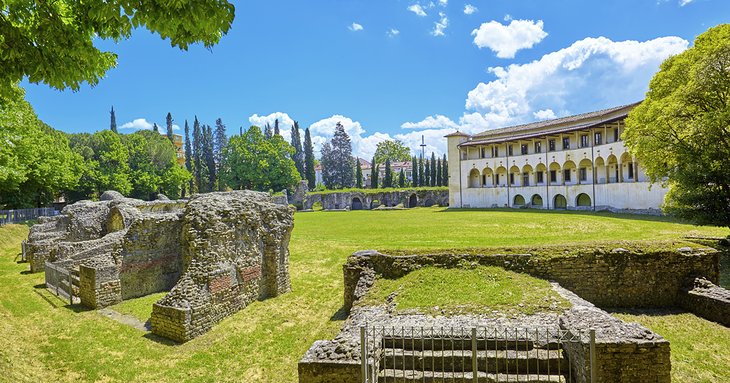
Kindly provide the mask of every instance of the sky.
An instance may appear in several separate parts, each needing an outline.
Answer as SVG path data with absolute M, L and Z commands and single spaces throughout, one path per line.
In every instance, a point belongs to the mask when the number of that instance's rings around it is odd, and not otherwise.
M 458 129 L 471 134 L 490 129 L 581 113 L 641 101 L 651 78 L 663 60 L 690 47 L 695 37 L 715 25 L 730 22 L 730 0 L 427 0 L 262 0 L 258 1 L 233 1 L 237 13 L 230 32 L 211 50 L 196 45 L 184 52 L 145 30 L 136 30 L 130 39 L 118 42 L 99 40 L 94 43 L 102 50 L 118 53 L 118 63 L 96 87 L 83 86 L 78 92 L 54 90 L 43 84 L 24 84 L 29 100 L 42 120 L 57 129 L 69 132 L 91 132 L 109 128 L 109 110 L 113 105 L 121 132 L 152 128 L 153 123 L 164 127 L 166 113 L 171 112 L 177 129 L 195 118 L 212 126 L 221 117 L 231 136 L 240 129 L 280 119 L 283 136 L 289 141 L 291 124 L 297 120 L 301 129 L 310 128 L 316 150 L 331 136 L 337 123 L 341 122 L 352 139 L 353 155 L 370 159 L 379 141 L 397 138 L 417 153 L 423 135 L 428 151 L 441 155 L 447 150 L 444 135 Z

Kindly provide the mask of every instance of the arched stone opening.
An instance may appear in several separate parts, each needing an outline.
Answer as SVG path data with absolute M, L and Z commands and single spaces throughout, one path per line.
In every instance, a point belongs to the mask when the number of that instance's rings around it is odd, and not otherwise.
M 560 194 L 554 195 L 553 206 L 556 209 L 566 209 L 567 207 L 567 199 L 562 195 Z
M 363 208 L 363 204 L 359 197 L 355 197 L 352 199 L 351 206 L 351 210 L 362 210 Z
M 408 202 L 408 206 L 409 208 L 413 208 L 417 207 L 418 200 L 416 194 L 412 194 L 409 198 Z
M 590 196 L 584 193 L 580 193 L 576 198 L 576 206 L 581 207 L 588 207 L 592 206 L 591 200 Z
M 470 171 L 469 178 L 469 187 L 472 188 L 477 188 L 481 187 L 480 173 L 478 169 L 473 169 Z
M 534 207 L 542 207 L 543 205 L 543 201 L 542 197 L 538 194 L 534 194 L 531 199 L 531 205 Z
M 516 207 L 521 207 L 525 205 L 525 200 L 523 196 L 519 194 L 516 194 L 513 200 L 513 206 Z
M 431 199 L 430 198 L 425 200 L 424 205 L 426 207 L 432 207 L 436 203 Z

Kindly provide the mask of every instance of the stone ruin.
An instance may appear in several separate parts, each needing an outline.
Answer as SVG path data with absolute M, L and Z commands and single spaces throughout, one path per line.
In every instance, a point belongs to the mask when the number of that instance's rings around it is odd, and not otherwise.
M 245 307 L 254 300 L 277 296 L 290 290 L 288 263 L 288 246 L 293 225 L 293 209 L 275 204 L 269 194 L 247 191 L 221 192 L 195 195 L 189 200 L 170 201 L 164 198 L 149 202 L 127 198 L 116 192 L 104 192 L 99 202 L 83 201 L 67 206 L 58 217 L 43 218 L 31 228 L 27 245 L 27 255 L 32 273 L 46 270 L 47 287 L 52 285 L 71 296 L 79 297 L 82 305 L 92 308 L 102 308 L 129 299 L 163 291 L 171 291 L 154 305 L 151 319 L 152 333 L 180 342 L 185 342 L 209 330 L 215 323 Z

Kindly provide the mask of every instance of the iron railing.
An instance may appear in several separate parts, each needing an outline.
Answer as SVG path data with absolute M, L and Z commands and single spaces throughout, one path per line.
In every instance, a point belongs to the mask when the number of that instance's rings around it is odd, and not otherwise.
M 42 216 L 54 216 L 60 214 L 53 207 L 48 208 L 18 209 L 16 210 L 0 210 L 0 226 L 12 223 L 19 223 L 31 220 L 36 219 Z
M 74 302 L 73 300 L 74 296 L 74 278 L 70 270 L 59 266 L 51 262 L 45 262 L 45 287 L 58 296 L 68 300 L 72 305 Z
M 553 383 L 578 381 L 574 376 L 575 372 L 566 357 L 565 346 L 571 343 L 577 346 L 590 345 L 589 375 L 579 380 L 592 383 L 595 358 L 594 334 L 592 330 L 583 334 L 555 328 L 492 328 L 484 327 L 462 328 L 441 328 L 366 326 L 360 328 L 362 383 L 415 382 L 458 382 L 463 383 L 520 382 Z

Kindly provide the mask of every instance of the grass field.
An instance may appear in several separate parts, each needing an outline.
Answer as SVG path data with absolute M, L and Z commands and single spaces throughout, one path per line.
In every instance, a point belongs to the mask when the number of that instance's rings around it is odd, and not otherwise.
M 186 344 L 173 345 L 106 318 L 94 311 L 68 305 L 42 289 L 43 275 L 25 273 L 29 265 L 18 263 L 20 242 L 27 234 L 27 226 L 13 225 L 0 228 L 0 382 L 74 382 L 81 381 L 118 382 L 136 381 L 155 382 L 296 382 L 298 361 L 314 340 L 333 338 L 342 324 L 338 311 L 342 304 L 342 265 L 348 255 L 359 249 L 425 249 L 552 244 L 622 239 L 631 240 L 674 239 L 686 234 L 728 235 L 728 229 L 695 227 L 658 218 L 562 212 L 502 211 L 447 211 L 443 209 L 414 209 L 405 211 L 306 213 L 296 214 L 291 244 L 290 268 L 293 292 L 255 304 L 219 323 L 212 331 Z M 714 335 L 710 337 L 699 337 L 701 333 L 676 331 L 676 342 L 702 342 L 718 349 L 726 344 L 730 331 L 694 317 L 692 326 Z M 675 376 L 687 377 L 675 382 L 704 382 L 703 377 L 675 362 Z M 143 298 L 122 306 L 129 314 L 144 317 L 146 304 L 155 299 Z

